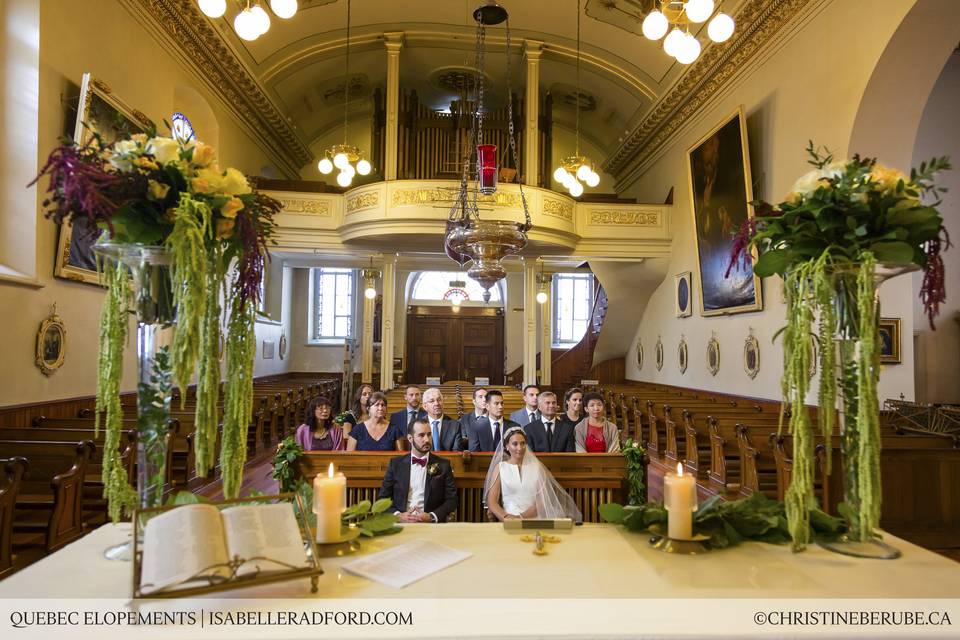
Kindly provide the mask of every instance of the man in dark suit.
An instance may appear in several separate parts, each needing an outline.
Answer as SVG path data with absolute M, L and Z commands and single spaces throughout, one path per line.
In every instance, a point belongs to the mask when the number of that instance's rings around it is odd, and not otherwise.
M 405 408 L 392 414 L 389 421 L 390 425 L 394 425 L 401 433 L 407 433 L 409 427 L 415 419 L 426 418 L 426 413 L 421 406 L 421 390 L 415 385 L 408 385 L 405 390 L 404 398 L 406 402 Z
M 525 426 L 531 422 L 539 419 L 538 405 L 539 389 L 536 385 L 526 385 L 523 389 L 523 395 L 525 406 L 515 411 L 510 415 L 510 419 L 521 426 Z
M 472 411 L 461 416 L 459 421 L 461 426 L 462 436 L 467 438 L 470 430 L 474 428 L 475 423 L 481 420 L 486 420 L 486 398 L 487 390 L 481 387 L 476 389 L 473 394 L 473 403 L 474 407 Z
M 450 514 L 456 510 L 458 502 L 456 486 L 450 462 L 431 453 L 431 433 L 429 424 L 424 420 L 418 419 L 409 427 L 407 438 L 411 446 L 411 452 L 392 459 L 384 478 L 378 497 L 391 499 L 394 512 L 399 516 L 401 522 L 445 522 Z
M 527 445 L 533 452 L 575 452 L 574 426 L 571 422 L 557 420 L 558 403 L 555 393 L 548 391 L 540 393 L 538 406 L 540 418 L 524 427 L 527 437 Z
M 478 420 L 468 432 L 468 449 L 475 452 L 482 451 L 492 452 L 496 450 L 503 433 L 512 426 L 520 426 L 514 422 L 503 417 L 503 397 L 500 391 L 494 389 L 488 391 L 486 397 L 487 415 L 486 419 Z
M 423 404 L 427 414 L 426 419 L 430 425 L 433 447 L 437 451 L 460 451 L 464 448 L 461 440 L 465 438 L 460 423 L 443 414 L 443 395 L 439 388 L 429 388 L 423 394 Z

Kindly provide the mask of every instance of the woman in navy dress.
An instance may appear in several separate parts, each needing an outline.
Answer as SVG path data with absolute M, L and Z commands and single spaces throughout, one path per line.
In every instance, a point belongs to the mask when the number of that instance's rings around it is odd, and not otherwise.
M 347 438 L 347 451 L 402 451 L 406 436 L 394 425 L 390 424 L 387 415 L 387 403 L 386 396 L 379 392 L 375 392 L 369 397 L 367 410 L 369 417 L 367 421 L 358 424 L 352 428 Z

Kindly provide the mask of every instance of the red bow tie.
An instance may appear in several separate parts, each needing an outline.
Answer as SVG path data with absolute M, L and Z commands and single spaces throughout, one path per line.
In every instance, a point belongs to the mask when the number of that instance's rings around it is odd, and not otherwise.
M 425 467 L 427 462 L 427 458 L 423 458 L 411 457 L 412 463 L 420 466 Z

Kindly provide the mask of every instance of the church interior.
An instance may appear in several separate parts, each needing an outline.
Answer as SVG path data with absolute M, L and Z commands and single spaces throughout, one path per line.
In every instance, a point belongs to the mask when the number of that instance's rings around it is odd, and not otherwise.
M 310 566 L 287 583 L 260 573 L 231 598 L 311 597 L 338 598 L 558 597 L 631 598 L 941 598 L 960 615 L 960 248 L 960 173 L 948 165 L 960 162 L 960 2 L 946 0 L 87 0 L 0 0 L 0 111 L 9 125 L 0 142 L 0 334 L 10 339 L 0 377 L 0 598 L 130 598 L 131 571 L 163 573 L 149 525 L 188 507 L 292 492 L 296 517 L 315 518 Z M 351 560 L 413 542 L 460 548 L 473 556 L 399 590 L 339 569 Z M 599 626 L 518 627 L 517 634 L 636 634 L 613 619 Z M 710 530 L 711 519 L 769 516 L 763 534 Z M 576 525 L 523 546 L 508 529 L 513 519 L 536 526 Z M 525 575 L 503 592 L 493 586 L 513 547 Z M 132 508 L 167 510 L 140 525 L 140 548 L 130 542 Z M 321 527 L 327 498 L 340 504 L 326 542 Z M 93 594 L 58 576 L 89 571 Z M 708 551 L 698 568 L 685 562 L 693 546 Z M 101 550 L 116 543 L 127 557 L 105 560 Z M 512 491 L 533 491 L 514 515 Z M 146 579 L 134 578 L 134 597 L 149 596 Z M 511 488 L 536 472 L 539 489 Z M 702 535 L 681 534 L 681 512 Z M 693 621 L 661 632 L 703 632 Z M 642 515 L 655 534 L 633 530 Z

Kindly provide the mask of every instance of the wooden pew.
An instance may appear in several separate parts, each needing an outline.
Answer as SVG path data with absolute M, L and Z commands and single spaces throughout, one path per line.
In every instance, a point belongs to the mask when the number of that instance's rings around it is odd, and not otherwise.
M 27 468 L 27 460 L 21 456 L 16 458 L 0 459 L 0 579 L 13 567 L 12 539 L 15 504 L 20 488 L 22 477 Z
M 14 522 L 14 543 L 32 541 L 31 534 L 43 533 L 43 545 L 47 552 L 54 551 L 83 535 L 83 483 L 87 467 L 95 449 L 94 443 L 88 440 L 80 442 L 67 442 L 12 440 L 0 441 L 0 448 L 6 455 L 27 458 L 28 468 L 22 479 L 20 491 L 17 498 Z

